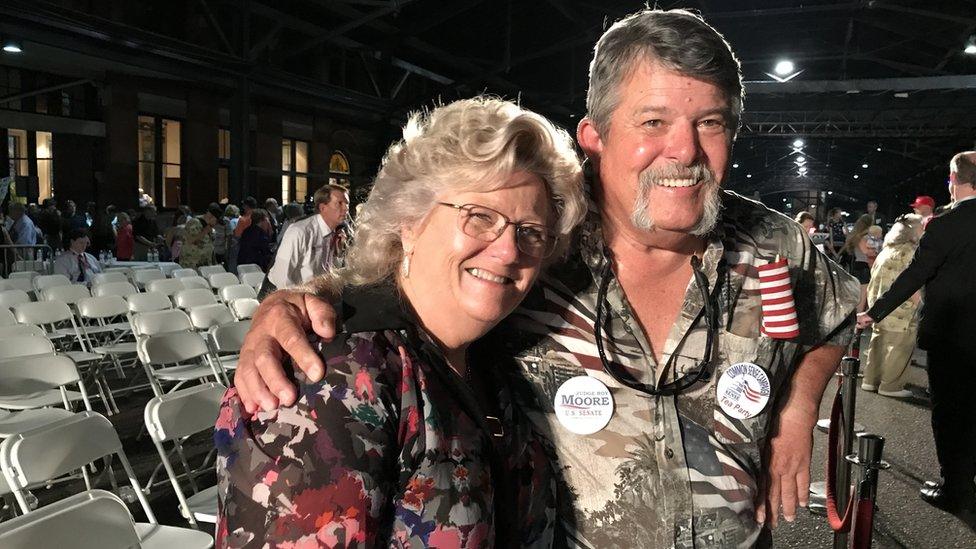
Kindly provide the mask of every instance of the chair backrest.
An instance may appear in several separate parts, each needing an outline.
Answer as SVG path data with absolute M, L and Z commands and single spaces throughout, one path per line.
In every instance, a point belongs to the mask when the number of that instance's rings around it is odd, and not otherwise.
M 24 278 L 30 280 L 32 280 L 41 274 L 38 271 L 28 270 L 26 271 L 19 271 L 11 272 L 8 277 L 11 280 L 15 279 Z
M 226 272 L 226 269 L 221 265 L 209 265 L 207 266 L 202 266 L 198 268 L 200 276 L 208 279 L 210 275 L 218 273 Z
M 239 284 L 240 282 L 237 276 L 233 273 L 221 272 L 209 275 L 208 281 L 212 287 L 218 289 L 227 286 Z
M 128 278 L 124 272 L 120 271 L 114 271 L 110 272 L 96 273 L 92 279 L 92 285 L 99 285 L 114 282 L 129 282 Z
M 176 364 L 207 356 L 211 353 L 206 342 L 200 335 L 194 332 L 180 331 L 150 335 L 138 343 L 139 358 L 146 364 L 159 365 Z
M 256 264 L 251 263 L 249 264 L 242 264 L 237 266 L 237 273 L 242 276 L 243 274 L 252 272 L 263 273 L 262 268 Z
M 212 327 L 209 331 L 209 335 L 214 348 L 217 352 L 226 354 L 239 352 L 243 344 L 244 339 L 251 325 L 251 320 L 242 320 Z
M 64 355 L 51 354 L 40 356 L 22 357 L 0 360 L 0 378 L 4 379 L 0 387 L 0 399 L 17 395 L 24 395 L 57 388 L 72 384 L 78 384 L 87 409 L 90 409 L 87 393 L 75 363 L 72 359 Z
M 266 275 L 260 272 L 247 272 L 241 274 L 241 279 L 242 283 L 246 284 L 252 287 L 256 290 L 260 289 Z
M 130 282 L 111 282 L 104 284 L 100 284 L 93 287 L 92 291 L 92 295 L 98 297 L 108 295 L 116 295 L 124 297 L 138 293 L 138 290 Z
M 50 287 L 40 292 L 42 298 L 46 301 L 61 301 L 70 304 L 74 304 L 82 299 L 90 297 L 91 294 L 87 286 L 83 284 L 71 284 L 63 286 L 58 286 Z
M 248 285 L 244 284 L 234 284 L 226 286 L 220 288 L 218 292 L 221 300 L 225 303 L 229 303 L 235 299 L 244 298 L 256 298 L 257 296 L 255 289 Z
M 0 443 L 0 466 L 10 487 L 25 513 L 29 508 L 22 492 L 31 484 L 49 480 L 85 466 L 98 459 L 113 455 L 118 457 L 150 522 L 156 523 L 155 517 L 136 478 L 129 462 L 123 451 L 121 442 L 113 426 L 103 415 L 89 411 L 84 411 L 51 423 L 14 435 Z
M 199 276 L 195 269 L 189 268 L 180 268 L 178 269 L 174 269 L 171 274 L 171 278 L 182 278 L 194 276 Z
M 200 276 L 192 276 L 188 277 L 184 277 L 180 279 L 186 289 L 205 289 L 210 290 L 211 288 L 209 282 L 204 278 Z
M 226 304 L 216 303 L 215 304 L 196 306 L 189 309 L 189 315 L 194 328 L 198 330 L 207 330 L 214 326 L 234 322 L 236 319 Z
M 69 285 L 73 282 L 66 276 L 61 274 L 53 274 L 49 275 L 42 275 L 33 279 L 34 288 L 37 290 L 44 290 L 51 287 L 58 286 Z
M 123 297 L 115 295 L 107 295 L 109 296 L 91 297 L 82 300 L 77 303 L 78 311 L 82 318 L 91 319 L 101 319 L 126 315 L 129 311 L 128 305 Z
M 193 330 L 189 317 L 182 310 L 174 309 L 139 313 L 134 315 L 132 319 L 133 331 L 136 336 L 148 336 L 170 332 L 185 331 Z M 196 334 L 192 334 L 199 339 L 201 339 Z
M 44 301 L 19 304 L 13 308 L 14 314 L 19 323 L 45 325 L 73 320 L 73 313 L 65 302 L 61 301 Z
M 174 307 L 169 297 L 165 294 L 156 292 L 141 293 L 133 294 L 126 297 L 127 305 L 130 313 L 140 313 L 167 310 Z
M 174 279 L 158 279 L 149 281 L 146 285 L 146 291 L 159 292 L 171 296 L 182 290 L 186 289 L 181 279 L 176 278 Z
M 95 489 L 69 496 L 24 515 L 0 523 L 0 547 L 12 549 L 45 548 L 102 549 L 127 549 L 140 546 L 140 539 L 126 505 L 115 495 L 107 491 Z
M 0 291 L 0 307 L 7 308 L 11 308 L 17 305 L 31 302 L 31 297 L 23 290 L 14 289 L 8 290 Z
M 151 269 L 140 269 L 133 271 L 133 280 L 139 285 L 144 285 L 152 280 L 158 280 L 166 278 L 164 273 L 158 269 L 153 268 Z
M 182 438 L 206 430 L 212 429 L 216 421 L 222 397 L 226 391 L 226 387 L 218 383 L 210 382 L 200 385 L 178 390 L 168 394 L 155 397 L 145 406 L 144 419 L 148 432 L 153 440 L 162 442 Z
M 33 282 L 31 278 L 12 278 L 5 280 L 0 280 L 0 291 L 11 290 L 19 290 L 25 292 L 29 292 L 34 290 Z
M 229 306 L 235 317 L 239 320 L 249 319 L 253 317 L 260 304 L 260 302 L 255 298 L 239 298 L 230 302 Z
M 16 325 L 16 319 L 13 314 L 8 308 L 4 307 L 0 307 L 0 327 L 4 327 L 9 326 Z
M 45 336 L 38 336 L 23 335 L 19 336 L 13 336 L 5 338 L 2 345 L 0 345 L 0 360 L 18 357 L 51 354 L 55 352 L 54 344 Z
M 6 344 L 5 338 L 17 336 L 35 336 L 46 337 L 46 331 L 42 328 L 33 324 L 15 324 L 13 325 L 0 327 L 0 344 Z
M 180 308 L 187 309 L 198 306 L 217 303 L 217 299 L 209 289 L 203 289 L 197 288 L 195 289 L 188 289 L 178 292 L 173 296 L 173 300 L 176 306 Z

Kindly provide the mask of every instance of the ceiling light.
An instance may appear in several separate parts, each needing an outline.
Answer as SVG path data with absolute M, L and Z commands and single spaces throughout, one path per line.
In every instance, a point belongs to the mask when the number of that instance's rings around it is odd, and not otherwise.
M 828 195 L 832 195 L 833 193 L 833 191 L 828 191 L 827 193 Z
M 972 35 L 969 39 L 964 49 L 964 53 L 972 55 L 976 55 L 976 35 Z
M 882 151 L 882 147 L 880 146 L 879 145 L 876 149 L 877 152 L 881 152 Z
M 732 168 L 738 168 L 739 166 L 739 164 L 738 163 L 734 163 L 732 166 Z
M 806 162 L 806 158 L 802 156 L 798 156 L 795 160 L 795 163 L 799 165 L 801 165 L 805 163 Z
M 860 166 L 864 169 L 866 169 L 870 166 L 866 163 L 865 163 Z
M 788 60 L 782 60 L 777 62 L 774 68 L 774 72 L 778 75 L 785 76 L 793 73 L 795 69 L 795 64 Z
M 858 179 L 859 177 L 858 173 L 857 175 L 856 173 L 853 177 L 854 179 Z
M 802 139 L 795 139 L 792 144 L 794 148 L 799 148 L 803 147 L 805 143 Z
M 5 38 L 2 43 L 2 51 L 9 53 L 22 53 L 21 43 L 19 41 L 9 38 Z
M 752 174 L 747 174 L 746 177 L 748 178 L 752 178 Z

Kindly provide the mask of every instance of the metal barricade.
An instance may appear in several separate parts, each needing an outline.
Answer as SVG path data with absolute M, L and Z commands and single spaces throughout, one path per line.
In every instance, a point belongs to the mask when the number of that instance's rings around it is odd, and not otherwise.
M 2 254 L 2 263 L 0 263 L 0 269 L 5 277 L 9 277 L 11 273 L 21 271 L 35 271 L 41 274 L 53 274 L 54 251 L 49 245 L 0 245 L 0 250 Z

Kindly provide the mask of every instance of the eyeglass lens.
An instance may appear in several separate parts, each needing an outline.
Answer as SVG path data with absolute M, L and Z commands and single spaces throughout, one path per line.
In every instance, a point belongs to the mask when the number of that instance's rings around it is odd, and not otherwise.
M 496 240 L 505 230 L 506 226 L 511 223 L 502 214 L 489 208 L 475 205 L 467 205 L 459 209 L 461 230 L 467 235 L 488 242 Z M 555 238 L 550 235 L 544 227 L 532 224 L 516 224 L 516 242 L 519 250 L 529 256 L 537 258 L 544 258 L 552 252 L 555 244 Z

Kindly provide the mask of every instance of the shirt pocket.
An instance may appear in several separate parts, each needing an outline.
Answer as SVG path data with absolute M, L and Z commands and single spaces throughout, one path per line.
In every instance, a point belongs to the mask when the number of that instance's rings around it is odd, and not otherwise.
M 713 434 L 720 443 L 730 444 L 754 443 L 765 438 L 771 409 L 773 405 L 773 398 L 770 393 L 765 406 L 756 416 L 745 419 L 734 418 L 723 412 L 718 400 L 717 390 L 718 382 L 728 369 L 737 363 L 747 363 L 763 366 L 759 361 L 765 337 L 747 338 L 724 331 L 720 333 L 719 352 L 719 361 L 710 385 L 710 397 L 713 409 Z M 764 368 L 766 375 L 770 382 L 770 389 L 772 388 L 770 371 Z

